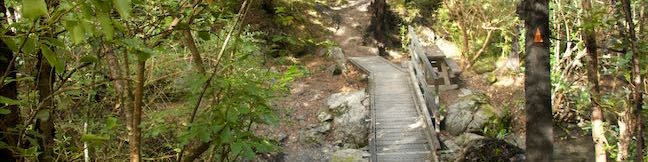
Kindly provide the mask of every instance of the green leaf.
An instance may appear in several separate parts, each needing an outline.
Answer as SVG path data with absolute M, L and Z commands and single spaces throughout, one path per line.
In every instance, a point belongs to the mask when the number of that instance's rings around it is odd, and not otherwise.
M 65 44 L 63 43 L 64 42 L 58 39 L 52 38 L 47 37 L 49 38 L 45 38 L 46 41 L 44 42 L 51 46 L 55 46 L 59 48 L 66 48 Z
M 117 122 L 117 118 L 110 116 L 112 117 L 108 117 L 106 120 L 106 123 L 104 129 L 107 130 L 113 129 L 117 127 L 118 126 Z
M 20 103 L 20 101 L 19 100 L 15 100 L 7 97 L 1 96 L 0 97 L 0 103 L 7 105 L 19 105 Z
M 155 54 L 157 52 L 145 46 L 141 39 L 132 38 L 130 39 L 126 39 L 122 40 L 122 43 L 130 49 L 136 51 L 137 56 L 140 61 L 143 61 L 151 57 L 151 55 Z
M 35 53 L 38 49 L 37 38 L 33 37 L 34 36 L 29 36 L 29 37 L 25 43 L 25 44 L 22 50 L 25 53 L 31 54 Z
M 112 24 L 112 20 L 110 18 L 107 13 L 103 13 L 98 15 L 98 18 L 101 25 L 101 31 L 102 31 L 104 35 L 104 39 L 109 41 L 113 40 L 114 33 L 114 29 Z
M 63 73 L 64 71 L 64 66 L 63 64 L 54 53 L 48 46 L 43 44 L 41 47 L 42 54 L 46 59 L 50 65 L 54 67 L 57 73 Z
M 279 119 L 277 119 L 277 118 L 274 114 L 268 113 L 261 113 L 261 117 L 264 122 L 265 123 L 271 125 L 276 125 L 278 123 Z
M 114 6 L 115 8 L 123 19 L 127 19 L 130 18 L 131 9 L 131 0 L 113 0 Z
M 80 44 L 83 40 L 84 42 L 85 32 L 80 24 L 77 23 L 76 25 L 72 26 L 71 33 L 71 39 L 74 44 Z
M 18 48 L 19 48 L 16 42 L 14 37 L 1 37 L 1 39 L 9 48 L 10 49 L 15 52 L 17 52 Z
M 84 32 L 82 33 L 86 34 L 86 32 L 89 36 L 93 36 L 95 32 L 95 27 L 91 22 L 90 20 L 85 19 L 81 19 L 79 22 L 79 24 L 83 30 Z
M 2 108 L 0 108 L 0 115 L 6 115 L 11 113 L 12 112 L 8 109 Z
M 255 143 L 255 147 L 258 152 L 263 153 L 268 153 L 274 151 L 274 145 L 270 143 L 270 142 L 266 140 L 263 140 L 258 143 Z
M 221 142 L 224 143 L 229 143 L 233 141 L 233 136 L 231 131 L 229 127 L 225 127 L 227 128 L 224 128 L 220 135 Z
M 44 0 L 23 0 L 22 3 L 22 15 L 26 18 L 34 20 L 35 19 L 47 14 L 47 6 Z
M 230 146 L 233 154 L 238 154 L 242 151 L 243 147 L 243 143 L 241 141 L 237 141 L 231 145 Z
M 243 154 L 245 158 L 249 159 L 253 159 L 255 157 L 255 153 L 252 149 L 250 145 L 246 143 L 244 143 L 243 148 Z

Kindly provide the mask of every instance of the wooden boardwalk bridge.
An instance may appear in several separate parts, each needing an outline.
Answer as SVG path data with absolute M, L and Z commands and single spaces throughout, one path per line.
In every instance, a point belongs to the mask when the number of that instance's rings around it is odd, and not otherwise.
M 458 73 L 454 63 L 446 60 L 442 53 L 438 50 L 429 50 L 421 45 L 412 27 L 409 28 L 411 62 L 405 67 L 399 67 L 379 56 L 351 57 L 351 62 L 369 74 L 369 88 L 371 99 L 371 126 L 370 143 L 371 161 L 423 161 L 438 162 L 436 152 L 440 147 L 437 136 L 439 117 L 437 105 L 439 89 L 456 88 L 456 85 L 450 84 L 450 78 Z

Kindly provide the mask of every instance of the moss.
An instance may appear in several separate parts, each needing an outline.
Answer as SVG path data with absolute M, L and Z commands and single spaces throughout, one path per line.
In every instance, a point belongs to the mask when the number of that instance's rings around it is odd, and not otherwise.
M 473 71 L 478 74 L 483 74 L 485 73 L 494 71 L 496 68 L 495 61 L 485 60 L 483 61 L 479 61 L 474 64 L 472 68 Z
M 496 82 L 497 82 L 497 77 L 494 73 L 490 73 L 488 74 L 486 79 L 488 83 L 492 85 L 493 84 Z

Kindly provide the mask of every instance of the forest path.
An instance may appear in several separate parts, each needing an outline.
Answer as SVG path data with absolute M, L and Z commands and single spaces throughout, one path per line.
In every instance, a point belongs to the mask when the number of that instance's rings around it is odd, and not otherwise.
M 343 50 L 346 56 L 358 56 L 377 55 L 378 51 L 377 48 L 373 47 L 363 46 L 363 39 L 365 35 L 365 30 L 369 25 L 371 18 L 371 14 L 369 11 L 369 6 L 373 0 L 349 0 L 347 4 L 337 7 L 331 7 L 337 14 L 339 20 L 337 30 L 331 35 L 330 39 L 335 41 Z

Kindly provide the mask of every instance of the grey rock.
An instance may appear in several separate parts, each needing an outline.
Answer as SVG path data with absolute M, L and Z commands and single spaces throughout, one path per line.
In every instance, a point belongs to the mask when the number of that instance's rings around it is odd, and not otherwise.
M 460 90 L 460 94 L 457 96 L 462 97 L 468 96 L 473 94 L 472 90 L 465 88 L 461 88 Z
M 320 125 L 313 128 L 313 132 L 314 131 L 318 133 L 325 133 L 329 131 L 330 129 L 331 131 L 331 123 L 325 122 Z
M 451 134 L 456 136 L 462 133 L 467 132 L 480 132 L 489 122 L 501 119 L 505 116 L 500 110 L 493 107 L 489 102 L 488 96 L 481 93 L 473 93 L 473 94 L 462 98 L 453 104 L 447 107 L 446 113 L 445 117 L 443 121 L 445 125 L 445 129 Z
M 354 92 L 344 93 L 337 93 L 332 95 L 327 99 L 327 103 L 329 110 L 334 117 L 333 122 L 335 124 L 334 137 L 341 139 L 344 142 L 343 147 L 348 148 L 356 148 L 365 146 L 368 142 L 367 137 L 369 133 L 368 129 L 369 123 L 367 120 L 369 113 L 369 109 L 361 103 L 367 99 L 366 92 L 362 89 Z
M 327 122 L 333 119 L 333 116 L 329 113 L 327 112 L 329 111 L 321 111 L 317 114 L 317 118 L 318 118 L 320 122 Z
M 343 52 L 341 48 L 339 47 L 332 47 L 327 49 L 326 55 L 335 62 L 335 68 L 333 71 L 334 73 L 332 74 L 337 75 L 336 72 L 339 71 L 338 75 L 339 74 L 346 72 L 346 61 L 347 61 Z
M 335 152 L 332 157 L 331 160 L 331 162 L 368 162 L 368 159 L 363 158 L 363 155 L 368 153 L 363 152 L 365 151 L 354 149 L 343 149 L 345 150 L 340 150 Z
M 474 133 L 465 133 L 461 135 L 456 137 L 453 141 L 455 143 L 460 147 L 465 147 L 472 142 L 478 140 L 484 139 L 488 138 Z
M 525 144 L 525 140 L 522 138 L 514 134 L 510 134 L 504 137 L 504 141 L 505 141 L 511 144 L 521 148 L 524 149 L 526 148 Z
M 453 135 L 458 135 L 464 132 L 470 123 L 473 119 L 473 109 L 477 106 L 477 102 L 471 99 L 467 99 L 463 99 L 458 101 L 458 102 L 451 105 L 447 107 L 447 112 L 443 122 L 444 122 L 446 130 Z

